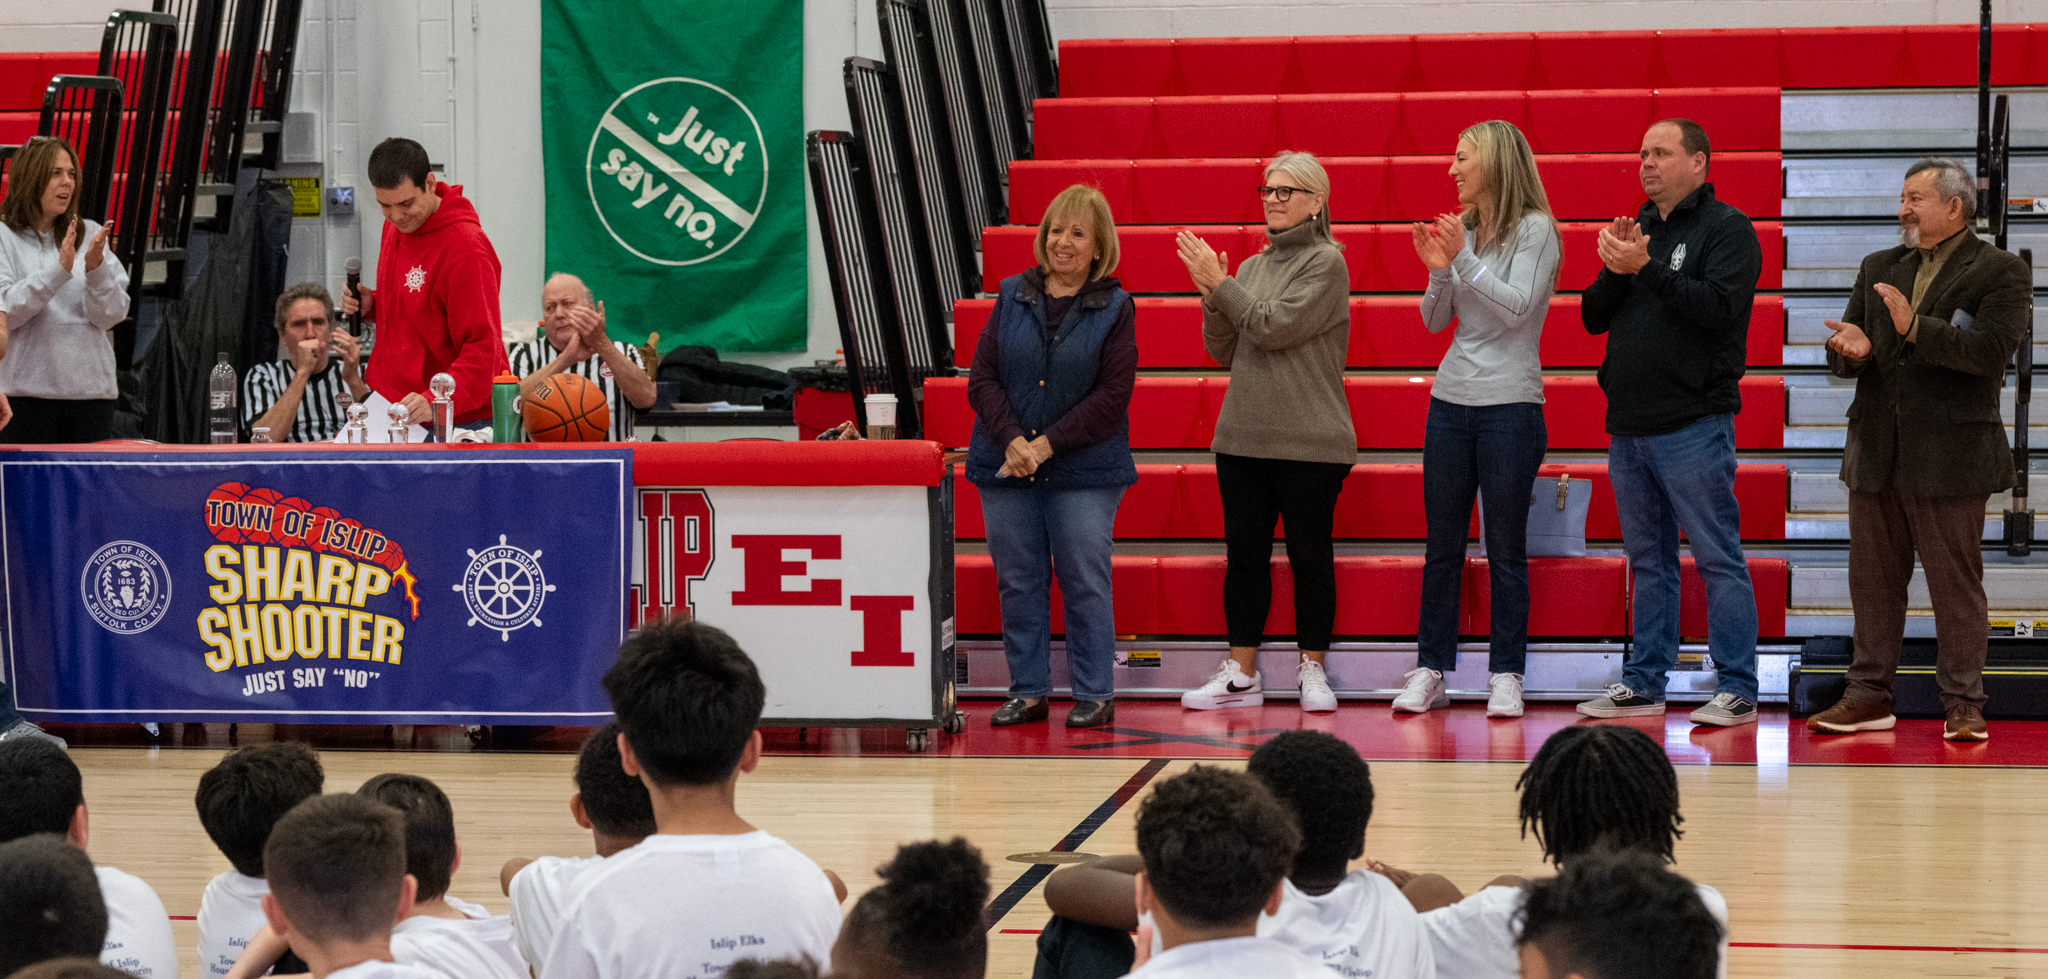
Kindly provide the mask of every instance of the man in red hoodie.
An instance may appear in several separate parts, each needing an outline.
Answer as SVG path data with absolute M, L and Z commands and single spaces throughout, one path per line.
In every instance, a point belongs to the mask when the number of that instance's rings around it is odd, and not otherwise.
M 491 421 L 491 379 L 509 369 L 501 337 L 499 301 L 501 265 L 470 201 L 463 196 L 461 186 L 443 183 L 432 173 L 425 149 L 415 141 L 397 137 L 384 140 L 373 149 L 366 168 L 385 219 L 375 289 L 362 289 L 360 301 L 345 291 L 341 303 L 343 313 L 361 312 L 362 320 L 381 324 L 365 378 L 373 390 L 409 410 L 411 423 L 424 424 L 432 418 L 430 378 L 443 371 L 455 378 L 454 419 L 457 427 L 481 428 Z

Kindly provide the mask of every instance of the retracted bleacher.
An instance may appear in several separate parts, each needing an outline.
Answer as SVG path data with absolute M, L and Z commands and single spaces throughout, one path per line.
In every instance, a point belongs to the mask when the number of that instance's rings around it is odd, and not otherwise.
M 1629 626 L 1629 580 L 1605 464 L 1604 399 L 1593 376 L 1605 344 L 1578 324 L 1579 293 L 1599 269 L 1592 242 L 1600 226 L 1641 206 L 1635 152 L 1649 123 L 1676 115 L 1700 121 L 1712 137 L 1715 192 L 1755 219 L 1766 262 L 1751 314 L 1736 485 L 1764 639 L 1759 664 L 1766 700 L 1780 700 L 1802 636 L 1846 633 L 1846 493 L 1836 478 L 1849 385 L 1824 375 L 1822 319 L 1839 316 L 1860 256 L 1893 243 L 1891 217 L 1905 166 L 1920 155 L 1974 155 L 1977 27 L 1945 26 L 1061 41 L 1057 96 L 1032 103 L 1030 148 L 1007 159 L 1009 223 L 982 230 L 982 296 L 953 302 L 954 364 L 970 364 L 1000 280 L 1029 266 L 1035 225 L 1053 195 L 1076 182 L 1101 188 L 1117 216 L 1123 286 L 1137 295 L 1140 367 L 1130 418 L 1140 472 L 1115 523 L 1117 617 L 1120 695 L 1170 695 L 1201 679 L 1221 655 L 1221 509 L 1208 445 L 1229 377 L 1202 349 L 1199 304 L 1170 239 L 1189 228 L 1237 262 L 1265 243 L 1254 187 L 1266 160 L 1285 149 L 1316 152 L 1332 176 L 1331 210 L 1353 288 L 1346 386 L 1362 453 L 1338 504 L 1340 607 L 1330 673 L 1341 695 L 1388 695 L 1412 662 L 1421 575 L 1421 441 L 1430 377 L 1452 335 L 1425 331 L 1417 311 L 1426 273 L 1412 252 L 1407 223 L 1456 208 L 1447 170 L 1458 131 L 1485 118 L 1506 118 L 1527 132 L 1563 235 L 1565 260 L 1542 340 L 1550 455 L 1541 473 L 1593 481 L 1588 557 L 1532 559 L 1530 698 L 1580 699 L 1617 674 Z M 957 481 L 958 599 L 969 692 L 997 694 L 1004 686 L 999 609 L 974 487 Z M 2014 93 L 2012 196 L 2048 198 L 2048 92 Z M 2048 25 L 2006 24 L 1992 29 L 1994 85 L 2048 85 Z M 1681 623 L 1687 653 L 1670 689 L 1677 700 L 1710 695 L 1713 674 L 1701 671 L 1705 588 L 1686 558 Z M 1465 668 L 1450 677 L 1454 691 L 1483 691 L 1488 577 L 1484 557 L 1465 568 Z M 962 446 L 973 421 L 962 377 L 925 382 L 929 437 Z M 2048 606 L 2048 579 L 1993 567 L 1993 608 Z M 1276 551 L 1271 636 L 1292 633 L 1289 578 Z M 2048 218 L 2013 217 L 2013 241 L 2048 261 Z M 1276 644 L 1268 690 L 1288 685 L 1293 651 Z M 1932 632 L 1923 602 L 1910 628 Z M 1993 499 L 1986 539 L 2002 532 Z

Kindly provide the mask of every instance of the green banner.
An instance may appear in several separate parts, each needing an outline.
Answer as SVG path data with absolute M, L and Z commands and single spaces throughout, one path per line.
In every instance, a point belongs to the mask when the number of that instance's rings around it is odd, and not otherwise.
M 611 336 L 638 345 L 658 331 L 663 351 L 682 343 L 709 345 L 723 351 L 803 350 L 807 339 L 806 220 L 802 147 L 802 1 L 793 0 L 543 0 L 541 66 L 548 272 L 580 275 L 606 307 Z

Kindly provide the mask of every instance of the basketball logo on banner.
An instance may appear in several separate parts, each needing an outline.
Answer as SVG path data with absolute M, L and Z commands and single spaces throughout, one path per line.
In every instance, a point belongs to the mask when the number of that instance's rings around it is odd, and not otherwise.
M 110 632 L 129 635 L 146 631 L 161 621 L 170 608 L 172 584 L 168 566 L 151 548 L 136 542 L 123 540 L 104 545 L 88 559 L 80 582 L 84 606 L 95 621 Z
M 592 136 L 586 160 L 586 182 L 597 216 L 618 244 L 649 263 L 672 266 L 692 265 L 718 256 L 742 238 L 756 221 L 766 197 L 769 171 L 761 129 L 752 111 L 724 88 L 694 78 L 670 77 L 642 83 L 619 96 L 603 114 Z
M 471 560 L 460 582 L 451 588 L 462 595 L 470 615 L 468 626 L 482 625 L 501 633 L 501 640 L 509 642 L 509 633 L 530 624 L 538 628 L 543 625 L 539 617 L 546 593 L 556 590 L 556 586 L 547 584 L 539 562 L 540 550 L 529 552 L 508 544 L 506 535 L 500 535 L 500 544 L 481 551 L 468 549 Z

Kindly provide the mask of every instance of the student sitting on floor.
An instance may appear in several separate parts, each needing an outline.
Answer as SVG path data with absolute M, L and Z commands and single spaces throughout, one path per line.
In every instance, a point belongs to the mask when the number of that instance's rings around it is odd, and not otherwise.
M 535 971 L 543 965 L 564 908 L 581 892 L 581 884 L 613 855 L 635 845 L 657 830 L 646 785 L 623 771 L 618 746 L 619 726 L 613 721 L 598 729 L 581 748 L 573 775 L 577 790 L 569 799 L 569 811 L 576 823 L 592 833 L 596 856 L 587 857 L 512 858 L 501 868 L 501 887 L 511 902 L 511 917 L 519 951 Z
M 1346 872 L 1349 862 L 1362 856 L 1374 799 L 1369 767 L 1351 746 L 1324 732 L 1290 731 L 1275 737 L 1254 751 L 1247 770 L 1296 813 L 1303 841 L 1285 886 L 1279 912 L 1259 918 L 1258 933 L 1309 955 L 1340 976 L 1371 976 L 1375 979 L 1433 979 L 1435 973 L 1429 940 L 1417 913 L 1393 882 L 1367 868 Z M 1115 855 L 1061 871 L 1048 879 L 1045 896 L 1056 916 L 1041 934 L 1036 979 L 1089 979 L 1122 975 L 1135 954 L 1128 933 L 1137 926 L 1133 876 L 1141 867 L 1137 857 Z
M 832 953 L 832 979 L 982 979 L 987 970 L 987 926 L 981 918 L 989 899 L 989 869 L 977 848 L 957 837 L 949 843 L 923 842 L 900 846 L 893 860 L 876 869 L 883 883 L 864 894 L 847 915 Z
M 1667 863 L 1674 859 L 1675 842 L 1682 834 L 1676 773 L 1662 748 L 1642 731 L 1620 725 L 1590 724 L 1560 729 L 1547 740 L 1517 781 L 1523 835 L 1533 832 L 1547 859 L 1562 869 L 1598 852 L 1638 850 Z M 1432 942 L 1439 979 L 1513 979 L 1518 973 L 1516 916 L 1523 903 L 1522 879 L 1505 876 L 1467 897 L 1441 875 L 1421 875 L 1381 866 L 1416 904 Z M 1727 904 L 1716 889 L 1697 884 L 1700 899 L 1725 930 Z
M 42 961 L 98 956 L 105 940 L 109 920 L 90 858 L 55 833 L 35 834 L 0 844 L 0 977 Z
M 7 975 L 7 979 L 128 979 L 128 974 L 88 957 L 65 957 L 46 960 Z
M 38 833 L 54 833 L 64 836 L 74 847 L 89 852 L 89 816 L 82 789 L 82 774 L 72 759 L 53 742 L 36 738 L 0 742 L 0 842 Z M 139 878 L 105 866 L 95 868 L 100 891 L 108 916 L 106 939 L 100 954 L 101 961 L 141 979 L 178 979 L 178 959 L 168 914 L 153 888 Z
M 761 738 L 756 730 L 766 693 L 754 664 L 727 633 L 698 623 L 669 621 L 648 626 L 624 644 L 603 682 L 622 732 L 619 745 L 624 769 L 647 784 L 659 833 L 606 860 L 563 915 L 540 979 L 642 979 L 718 973 L 738 958 L 773 959 L 805 955 L 826 962 L 840 926 L 839 897 L 828 874 L 788 844 L 751 825 L 734 810 L 737 781 L 761 761 Z
M 424 965 L 395 963 L 391 950 L 392 925 L 411 911 L 418 882 L 406 872 L 405 818 L 393 808 L 361 795 L 329 795 L 307 800 L 278 821 L 265 848 L 264 861 L 271 892 L 261 898 L 269 929 L 282 938 L 309 967 L 313 979 L 454 979 Z
M 325 778 L 317 753 L 302 742 L 279 742 L 232 751 L 201 777 L 194 799 L 200 821 L 208 836 L 234 868 L 211 879 L 203 893 L 197 921 L 199 932 L 198 959 L 201 979 L 225 979 L 248 943 L 265 925 L 260 898 L 269 891 L 261 858 L 274 823 L 299 803 L 321 793 Z M 304 972 L 306 967 L 294 956 L 278 962 L 275 970 L 281 974 Z
M 1144 952 L 1131 976 L 1155 979 L 1327 979 L 1328 973 L 1314 960 L 1256 932 L 1261 914 L 1277 912 L 1284 896 L 1284 881 L 1302 842 L 1293 814 L 1256 778 L 1198 764 L 1187 773 L 1159 784 L 1137 813 L 1136 837 L 1143 868 L 1135 879 L 1135 906 L 1140 915 L 1152 919 L 1139 927 L 1139 940 Z M 1164 950 L 1149 955 L 1155 931 Z
M 1668 870 L 1661 859 L 1638 850 L 1582 857 L 1556 877 L 1528 884 L 1521 914 L 1522 931 L 1518 941 L 1522 979 L 1712 979 L 1718 971 L 1723 930 L 1693 883 Z

